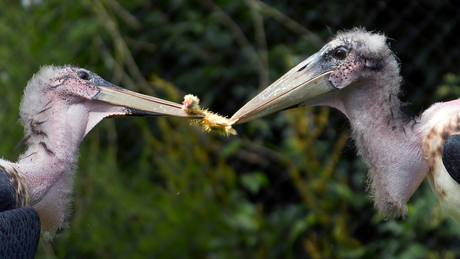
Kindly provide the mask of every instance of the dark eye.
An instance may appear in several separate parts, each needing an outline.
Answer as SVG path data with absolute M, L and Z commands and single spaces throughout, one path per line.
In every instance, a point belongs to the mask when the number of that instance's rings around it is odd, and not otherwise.
M 345 59 L 347 57 L 348 53 L 347 49 L 343 48 L 345 47 L 340 47 L 335 50 L 333 56 L 334 54 L 334 58 L 341 60 Z
M 79 75 L 77 76 L 84 80 L 89 80 L 89 74 L 87 72 L 83 71 L 78 71 L 77 75 Z

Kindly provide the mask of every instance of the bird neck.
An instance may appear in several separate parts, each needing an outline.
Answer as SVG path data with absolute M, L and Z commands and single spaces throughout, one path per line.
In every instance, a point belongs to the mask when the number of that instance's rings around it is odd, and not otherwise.
M 54 102 L 50 99 L 45 105 L 27 113 L 21 112 L 23 122 L 25 129 L 25 139 L 27 146 L 25 152 L 20 156 L 16 165 L 19 172 L 26 180 L 28 187 L 30 204 L 36 209 L 40 216 L 43 228 L 53 233 L 58 232 L 65 222 L 65 217 L 68 213 L 72 190 L 73 178 L 78 157 L 78 148 L 86 133 L 88 121 L 88 111 L 83 104 L 74 104 L 70 105 L 62 102 Z
M 400 111 L 401 103 L 398 97 L 399 87 L 399 76 L 392 81 L 384 80 L 372 80 L 372 82 L 363 82 L 357 86 L 346 90 L 340 98 L 341 110 L 346 114 L 350 121 L 355 142 L 359 153 L 370 168 L 369 173 L 369 187 L 376 207 L 382 215 L 391 217 L 404 216 L 407 210 L 406 204 L 428 172 L 428 167 L 422 156 L 422 143 L 419 126 L 416 120 L 412 120 Z

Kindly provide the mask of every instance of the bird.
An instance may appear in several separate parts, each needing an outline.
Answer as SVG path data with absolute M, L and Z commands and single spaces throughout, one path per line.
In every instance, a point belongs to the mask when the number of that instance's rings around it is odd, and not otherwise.
M 0 242 L 0 256 L 11 257 L 19 253 L 28 257 L 33 257 L 37 248 L 41 230 L 52 235 L 59 234 L 67 227 L 72 197 L 73 182 L 78 158 L 78 149 L 81 142 L 91 129 L 104 118 L 130 116 L 170 116 L 188 118 L 200 118 L 201 116 L 191 115 L 182 110 L 180 104 L 134 92 L 112 84 L 89 70 L 69 65 L 65 66 L 42 66 L 28 82 L 20 106 L 20 121 L 24 127 L 24 137 L 20 144 L 27 144 L 25 149 L 16 163 L 0 158 Z
M 445 214 L 460 223 L 460 99 L 447 102 L 434 104 L 419 116 L 411 117 L 402 112 L 401 108 L 404 104 L 400 99 L 402 78 L 400 74 L 400 61 L 391 49 L 388 39 L 383 33 L 368 31 L 364 28 L 355 28 L 340 31 L 316 53 L 297 65 L 249 101 L 230 118 L 230 122 L 244 123 L 281 110 L 305 106 L 331 106 L 341 111 L 349 120 L 351 127 L 351 134 L 357 148 L 357 152 L 368 166 L 369 192 L 375 208 L 385 218 L 404 217 L 408 210 L 407 202 L 426 176 Z

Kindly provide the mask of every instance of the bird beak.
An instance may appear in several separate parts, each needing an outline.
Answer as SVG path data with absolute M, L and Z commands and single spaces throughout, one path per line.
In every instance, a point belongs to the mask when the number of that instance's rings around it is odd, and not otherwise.
M 181 104 L 176 103 L 150 96 L 134 92 L 115 85 L 111 84 L 104 80 L 93 85 L 99 89 L 99 92 L 91 98 L 96 101 L 101 101 L 118 106 L 126 107 L 129 111 L 129 113 L 125 115 L 142 116 L 169 116 L 189 118 L 201 118 L 204 116 L 186 113 L 182 108 Z
M 331 67 L 330 62 L 326 62 L 321 58 L 323 53 L 321 51 L 308 58 L 292 69 L 268 87 L 247 103 L 231 117 L 230 121 L 236 121 L 237 124 L 246 122 L 281 110 L 298 107 L 299 106 L 312 105 L 319 102 L 326 97 L 328 93 L 335 92 L 336 88 L 329 82 L 329 75 L 333 70 Z

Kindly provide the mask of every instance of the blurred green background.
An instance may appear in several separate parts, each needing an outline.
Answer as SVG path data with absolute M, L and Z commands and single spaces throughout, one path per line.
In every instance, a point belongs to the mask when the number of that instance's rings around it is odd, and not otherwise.
M 228 137 L 204 133 L 196 126 L 189 126 L 189 121 L 173 118 L 141 118 L 107 119 L 94 128 L 81 144 L 70 227 L 52 242 L 40 240 L 37 258 L 419 258 L 455 258 L 460 256 L 460 226 L 443 214 L 428 184 L 424 181 L 409 203 L 409 213 L 405 219 L 384 219 L 377 214 L 366 192 L 366 169 L 348 136 L 348 122 L 344 116 L 332 108 L 318 107 L 285 111 L 236 127 L 240 135 Z M 1 137 L 0 154 L 14 162 L 24 147 L 14 148 L 22 137 L 22 127 L 17 124 L 19 103 L 28 79 L 43 65 L 78 65 L 97 73 L 111 82 L 132 90 L 178 102 L 189 92 L 199 96 L 203 105 L 218 113 L 230 116 L 257 93 L 302 60 L 314 53 L 338 30 L 361 26 L 387 34 L 392 39 L 391 46 L 402 62 L 404 101 L 414 104 L 403 109 L 413 116 L 433 102 L 457 98 L 460 94 L 460 6 L 447 1 L 290 1 L 228 0 L 208 1 L 78 0 L 74 1 L 36 0 L 8 1 L 0 1 L 0 105 Z

